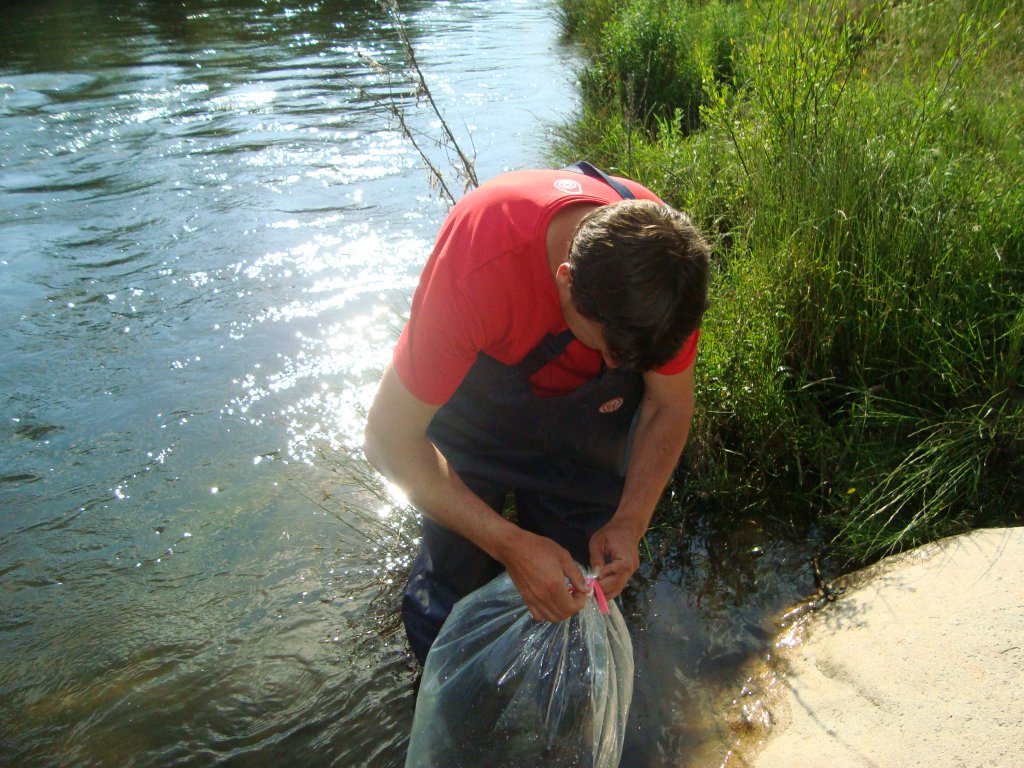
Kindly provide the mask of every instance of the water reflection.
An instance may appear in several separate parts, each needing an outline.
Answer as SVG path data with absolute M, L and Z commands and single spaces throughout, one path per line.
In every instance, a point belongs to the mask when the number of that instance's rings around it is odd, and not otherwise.
M 322 456 L 344 456 L 358 436 L 362 412 L 444 208 L 431 197 L 416 157 L 366 92 L 391 87 L 361 61 L 360 50 L 389 62 L 398 50 L 390 26 L 374 3 L 48 1 L 5 5 L 4 46 L 0 53 L 0 333 L 3 398 L 0 402 L 0 574 L 0 764 L 401 765 L 411 714 L 411 671 L 404 651 L 375 633 L 362 584 L 374 588 L 402 563 L 375 549 L 322 508 L 323 494 L 366 494 L 337 481 Z M 406 5 L 415 39 L 437 41 L 423 51 L 444 92 L 480 94 L 456 107 L 477 136 L 484 174 L 535 163 L 544 137 L 536 115 L 556 101 L 571 109 L 571 90 L 547 11 L 525 2 Z M 374 547 L 411 534 L 378 515 Z M 497 82 L 513 65 L 530 70 L 521 82 Z M 499 102 L 514 105 L 500 115 L 473 115 Z M 464 65 L 486 59 L 493 75 Z M 509 46 L 509 31 L 531 45 Z

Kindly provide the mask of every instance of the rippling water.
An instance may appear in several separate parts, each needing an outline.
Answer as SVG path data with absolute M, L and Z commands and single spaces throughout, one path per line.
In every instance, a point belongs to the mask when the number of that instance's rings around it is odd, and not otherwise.
M 367 68 L 360 51 L 387 63 L 402 59 L 394 29 L 377 5 L 354 0 L 53 1 L 5 4 L 0 69 L 0 762 L 12 765 L 402 765 L 411 718 L 413 669 L 402 644 L 374 640 L 365 599 L 346 593 L 347 580 L 358 576 L 362 542 L 317 502 L 333 485 L 332 465 L 359 441 L 361 417 L 445 208 L 431 195 L 418 158 L 372 95 L 407 89 Z M 789 545 L 778 545 L 767 569 L 754 557 L 761 534 L 730 530 L 715 539 L 699 531 L 673 555 L 675 566 L 639 581 L 629 604 L 640 673 L 625 766 L 684 765 L 694 747 L 708 740 L 709 685 L 763 647 L 756 617 L 797 592 L 785 583 L 744 584 L 797 559 Z M 418 55 L 451 123 L 477 150 L 479 177 L 542 163 L 546 129 L 575 109 L 571 51 L 559 43 L 550 5 L 522 0 L 469 0 L 404 5 Z M 735 572 L 717 573 L 724 558 L 709 542 L 739 537 Z M 431 131 L 430 118 L 406 98 L 414 126 Z
M 324 444 L 342 452 L 360 432 L 359 408 L 366 401 L 444 209 L 432 196 L 416 154 L 366 92 L 402 87 L 370 71 L 357 54 L 367 52 L 386 63 L 401 59 L 394 30 L 376 5 L 358 2 L 58 2 L 5 5 L 0 96 L 0 416 L 0 515 L 2 760 L 13 765 L 240 764 L 401 765 L 411 713 L 410 669 L 401 650 L 377 647 L 367 658 L 354 658 L 362 605 L 334 600 L 346 548 L 336 521 L 307 500 L 327 484 L 315 460 Z M 574 107 L 569 52 L 559 45 L 549 7 L 516 0 L 409 5 L 409 28 L 436 94 L 478 152 L 480 176 L 539 163 L 546 125 Z M 411 119 L 431 128 L 409 101 Z

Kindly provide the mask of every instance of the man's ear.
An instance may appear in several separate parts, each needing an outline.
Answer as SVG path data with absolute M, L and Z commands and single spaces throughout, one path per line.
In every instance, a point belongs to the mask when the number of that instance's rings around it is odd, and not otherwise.
M 566 289 L 570 288 L 572 282 L 570 268 L 568 262 L 562 262 L 557 268 L 555 274 L 556 283 L 560 289 Z

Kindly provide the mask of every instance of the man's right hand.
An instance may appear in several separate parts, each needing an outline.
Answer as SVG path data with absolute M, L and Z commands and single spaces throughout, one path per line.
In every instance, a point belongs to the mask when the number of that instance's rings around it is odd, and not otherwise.
M 534 619 L 559 622 L 581 610 L 589 591 L 581 571 L 569 552 L 550 539 L 522 530 L 490 508 L 466 486 L 429 439 L 426 431 L 438 407 L 418 401 L 401 381 L 391 365 L 386 368 L 367 420 L 365 452 L 372 465 L 404 491 L 411 502 L 437 522 L 474 543 L 505 566 Z
M 540 621 L 559 622 L 579 612 L 583 607 L 591 589 L 586 583 L 585 577 L 569 552 L 549 538 L 518 529 L 503 546 L 500 558 L 534 619 Z

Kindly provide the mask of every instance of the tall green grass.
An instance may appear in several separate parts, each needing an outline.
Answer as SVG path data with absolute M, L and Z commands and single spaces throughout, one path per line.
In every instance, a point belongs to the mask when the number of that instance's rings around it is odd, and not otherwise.
M 693 214 L 714 242 L 717 261 L 712 307 L 705 319 L 698 372 L 699 412 L 687 457 L 689 486 L 735 510 L 777 505 L 782 497 L 819 517 L 832 534 L 835 550 L 854 564 L 927 540 L 982 525 L 1020 521 L 1024 507 L 1024 160 L 1021 80 L 1024 68 L 1024 11 L 1019 3 L 959 2 L 844 3 L 769 2 L 741 3 L 635 0 L 585 22 L 593 59 L 583 77 L 583 114 L 563 130 L 558 158 L 587 157 L 645 182 L 671 203 Z

